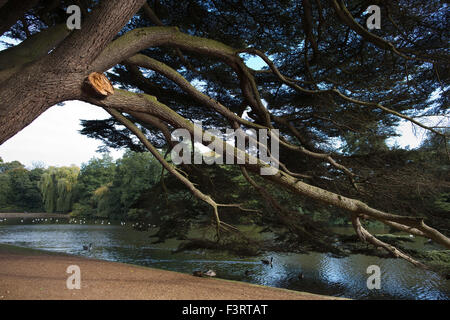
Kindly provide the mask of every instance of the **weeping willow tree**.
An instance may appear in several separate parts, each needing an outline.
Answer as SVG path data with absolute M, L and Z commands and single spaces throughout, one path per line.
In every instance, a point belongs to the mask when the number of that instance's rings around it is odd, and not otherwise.
M 62 167 L 58 168 L 54 167 L 50 167 L 42 176 L 39 185 L 42 194 L 45 210 L 49 213 L 60 212 L 64 213 L 68 212 L 72 209 L 73 199 L 73 188 L 76 183 L 80 169 L 74 165 L 70 167 Z
M 110 198 L 111 194 L 110 189 L 112 187 L 112 183 L 110 182 L 97 188 L 93 193 L 93 197 L 92 198 L 97 208 L 97 216 L 103 217 L 107 217 L 108 215 L 108 209 L 110 206 L 111 199 Z

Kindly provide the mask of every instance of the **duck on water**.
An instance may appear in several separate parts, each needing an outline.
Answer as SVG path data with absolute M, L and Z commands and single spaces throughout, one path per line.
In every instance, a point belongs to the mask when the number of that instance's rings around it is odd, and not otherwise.
M 194 276 L 201 277 L 206 276 L 211 277 L 215 277 L 216 275 L 216 274 L 213 270 L 209 270 L 205 272 L 201 271 L 194 271 L 193 274 Z
M 266 259 L 262 259 L 261 261 L 263 264 L 270 265 L 272 268 L 273 266 L 273 256 L 272 258 L 271 256 L 270 261 Z

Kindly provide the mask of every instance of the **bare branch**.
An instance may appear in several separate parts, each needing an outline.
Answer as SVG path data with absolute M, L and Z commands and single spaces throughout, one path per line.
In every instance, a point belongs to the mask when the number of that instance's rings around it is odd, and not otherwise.
M 402 252 L 396 248 L 378 239 L 368 232 L 361 224 L 359 218 L 357 214 L 352 214 L 352 223 L 355 230 L 359 238 L 364 242 L 368 242 L 372 244 L 376 247 L 381 247 L 390 253 L 396 258 L 400 257 L 401 258 L 411 263 L 416 266 L 427 269 L 427 266 L 412 258 L 408 255 Z
M 236 207 L 244 211 L 255 211 L 257 210 L 245 209 L 239 204 L 217 204 L 210 196 L 205 194 L 195 187 L 195 185 L 184 176 L 180 174 L 178 168 L 168 163 L 164 158 L 139 129 L 129 120 L 116 110 L 111 108 L 103 108 L 119 121 L 138 137 L 138 138 L 152 154 L 162 165 L 165 169 L 173 175 L 185 185 L 190 191 L 193 194 L 198 198 L 208 204 L 213 208 L 214 215 L 216 222 L 216 232 L 218 240 L 220 236 L 220 228 L 224 227 L 227 229 L 238 229 L 220 221 L 218 209 L 220 207 Z

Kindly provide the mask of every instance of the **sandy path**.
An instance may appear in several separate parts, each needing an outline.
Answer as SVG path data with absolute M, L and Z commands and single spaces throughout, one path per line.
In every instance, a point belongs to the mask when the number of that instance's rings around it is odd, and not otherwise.
M 137 299 L 224 299 L 228 300 L 295 299 L 334 299 L 336 298 L 281 289 L 258 286 L 239 282 L 208 278 L 202 278 L 180 273 L 125 264 L 84 258 L 66 255 L 44 253 L 40 251 L 0 245 L 0 300 L 11 299 Z M 81 290 L 69 290 L 66 286 L 66 280 L 70 275 L 65 272 L 69 265 L 78 265 L 81 270 Z

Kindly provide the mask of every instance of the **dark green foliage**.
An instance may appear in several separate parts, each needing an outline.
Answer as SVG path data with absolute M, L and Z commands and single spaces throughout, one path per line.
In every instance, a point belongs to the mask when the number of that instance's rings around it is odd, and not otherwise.
M 76 202 L 72 214 L 77 216 L 94 217 L 101 217 L 114 219 L 135 220 L 143 217 L 142 211 L 136 211 L 133 207 L 143 192 L 151 188 L 158 178 L 161 169 L 159 163 L 148 153 L 139 153 L 127 151 L 121 159 L 114 161 L 109 154 L 103 154 L 102 158 L 94 158 L 82 166 L 78 180 L 75 186 L 76 194 Z
M 0 211 L 8 212 L 23 211 L 34 211 L 36 212 L 43 211 L 42 202 L 42 198 L 38 186 L 38 184 L 44 171 L 38 167 L 31 170 L 26 169 L 20 162 L 16 161 L 5 163 L 0 157 Z
M 93 158 L 87 163 L 82 165 L 80 171 L 75 188 L 75 198 L 78 203 L 78 201 L 85 202 L 92 196 L 94 191 L 104 185 L 112 181 L 115 171 L 115 164 L 111 156 L 105 153 L 101 158 Z

